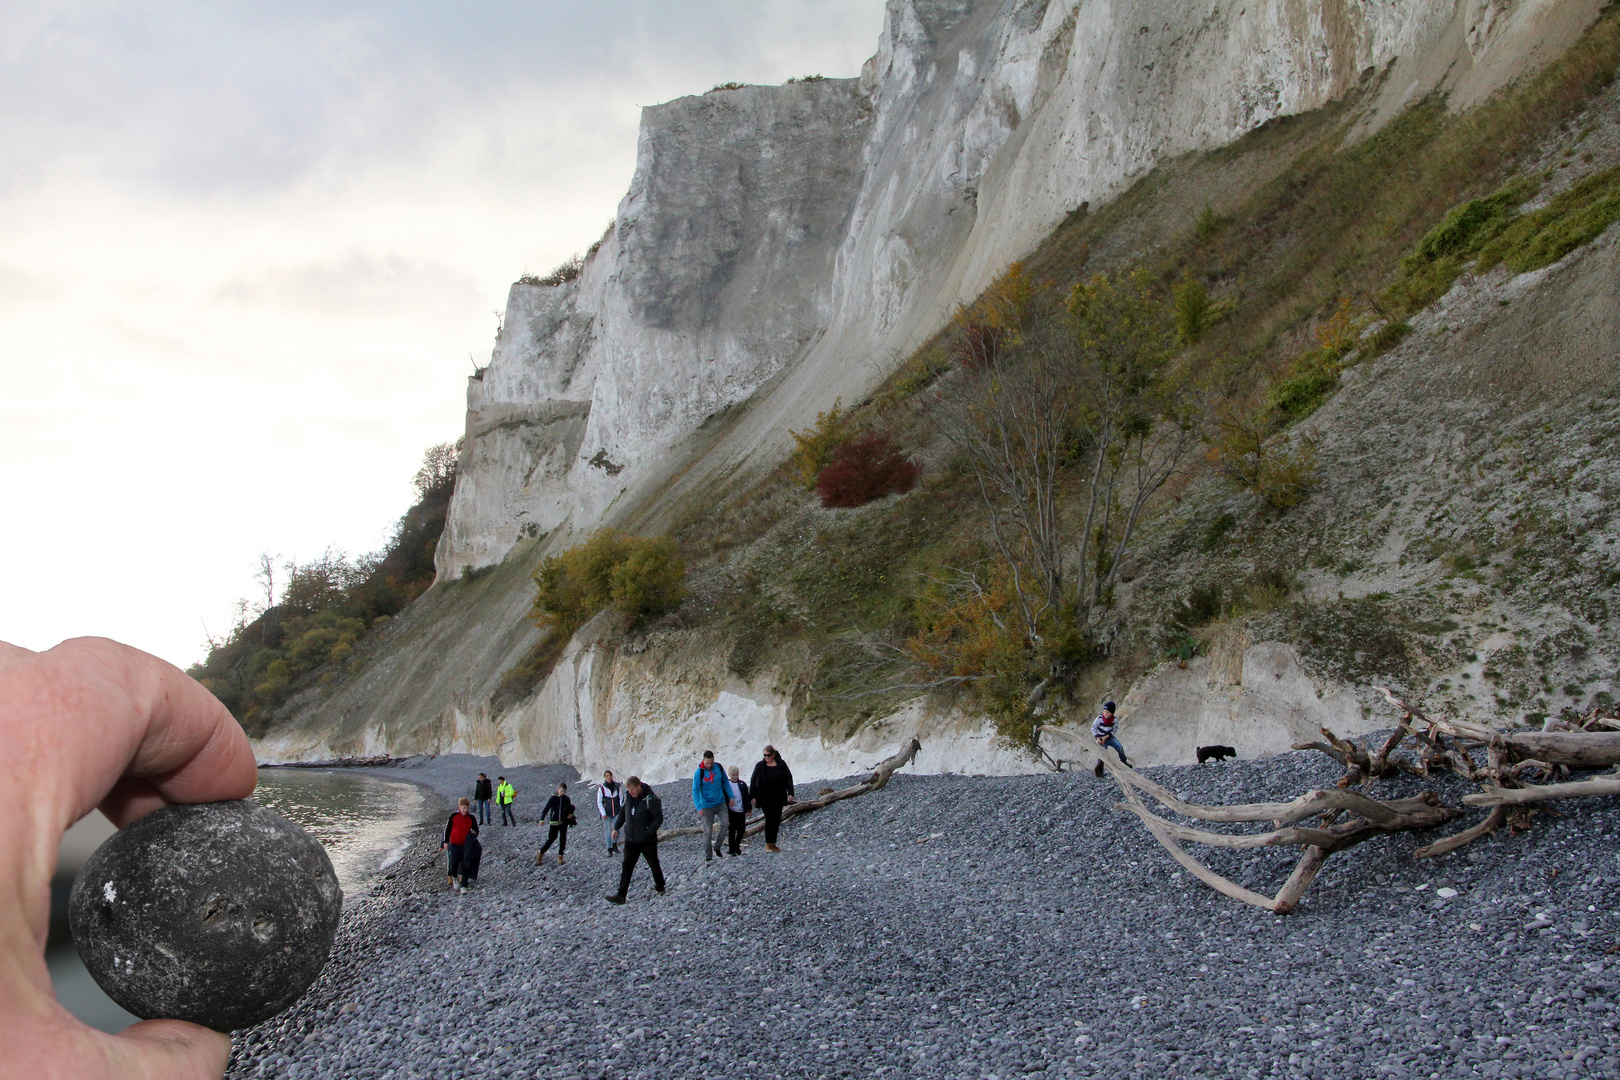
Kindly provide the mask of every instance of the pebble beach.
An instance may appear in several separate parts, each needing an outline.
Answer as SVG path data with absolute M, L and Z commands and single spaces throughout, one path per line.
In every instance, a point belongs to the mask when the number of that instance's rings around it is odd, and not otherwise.
M 230 1077 L 543 1078 L 1100 1077 L 1620 1077 L 1620 798 L 1565 803 L 1516 838 L 1503 832 L 1435 861 L 1409 857 L 1434 835 L 1381 837 L 1331 857 L 1297 912 L 1282 917 L 1241 905 L 1188 878 L 1133 817 L 1113 809 L 1118 789 L 1088 772 L 1006 777 L 896 775 L 885 789 L 790 821 L 775 855 L 753 837 L 740 857 L 705 861 L 695 836 L 660 845 L 669 891 L 659 897 L 643 864 L 623 908 L 606 903 L 620 863 L 606 854 L 590 790 L 556 767 L 522 772 L 519 827 L 487 826 L 480 882 L 464 895 L 447 889 L 438 849 L 443 815 L 428 821 L 394 869 L 348 905 L 329 966 L 303 1001 L 260 1027 L 236 1034 Z M 1144 771 L 1190 800 L 1209 803 L 1286 799 L 1337 780 L 1341 768 L 1321 755 L 1297 752 L 1274 758 Z M 1264 893 L 1281 886 L 1297 850 L 1198 850 L 1215 870 Z M 534 864 L 546 830 L 531 820 L 557 779 L 568 778 L 582 825 L 571 831 L 566 863 Z M 387 772 L 432 787 L 449 804 L 481 766 L 441 759 Z M 1433 790 L 1453 803 L 1471 787 L 1437 777 L 1382 783 L 1382 798 Z M 668 829 L 694 824 L 688 784 L 660 785 Z M 842 781 L 800 783 L 800 797 Z

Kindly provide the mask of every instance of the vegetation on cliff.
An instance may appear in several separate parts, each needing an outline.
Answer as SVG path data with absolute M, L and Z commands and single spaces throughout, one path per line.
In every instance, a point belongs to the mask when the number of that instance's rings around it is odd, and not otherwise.
M 278 708 L 299 690 L 336 678 L 357 661 L 355 650 L 370 632 L 381 627 L 430 586 L 434 579 L 434 554 L 453 489 L 460 442 L 430 447 L 413 481 L 419 500 L 401 517 L 386 548 L 353 560 L 332 551 L 304 564 L 289 562 L 278 567 L 273 556 L 262 556 L 259 578 L 264 591 L 261 603 L 239 602 L 236 623 L 224 638 L 211 641 L 208 656 L 189 671 L 228 707 L 251 736 L 262 736 Z
M 1302 548 L 1292 519 L 1319 485 L 1318 437 L 1306 422 L 1337 391 L 1349 371 L 1396 347 L 1411 330 L 1409 320 L 1467 269 L 1535 269 L 1595 237 L 1618 216 L 1612 171 L 1600 170 L 1535 204 L 1557 176 L 1527 173 L 1533 153 L 1609 85 L 1620 59 L 1620 10 L 1610 9 L 1566 56 L 1465 114 L 1449 114 L 1442 96 L 1420 101 L 1368 137 L 1358 131 L 1364 97 L 1270 123 L 1229 148 L 1164 165 L 1100 211 L 1081 209 L 899 368 L 871 399 L 823 414 L 775 476 L 714 506 L 695 507 L 676 536 L 705 583 L 681 616 L 686 626 L 718 619 L 737 637 L 730 669 L 743 678 L 771 670 L 803 720 L 842 734 L 922 693 L 991 713 L 1007 736 L 1024 742 L 1038 717 L 1089 706 L 1092 691 L 1123 688 L 1159 660 L 1187 660 L 1227 627 L 1313 625 L 1354 607 L 1358 640 L 1392 643 L 1321 662 L 1353 680 L 1395 668 L 1413 678 L 1439 660 L 1446 631 L 1390 593 L 1320 604 L 1301 596 L 1298 574 L 1309 565 L 1361 565 L 1319 535 Z M 867 431 L 879 431 L 923 466 L 917 493 L 849 509 L 810 508 L 801 493 L 830 462 L 833 449 Z M 1145 352 L 1130 361 L 1082 358 L 1077 326 L 1087 289 L 1101 306 L 1091 317 L 1129 327 Z M 1195 432 L 1201 453 L 1171 453 L 1145 486 L 1094 484 L 1095 471 L 1146 465 L 1141 438 L 1177 438 Z M 1098 373 L 1127 373 L 1140 405 L 1098 395 Z M 1211 583 L 1162 572 L 1185 556 L 1219 574 Z M 1103 416 L 1119 417 L 1126 440 L 1115 445 L 1093 425 Z M 1531 688 L 1497 693 L 1499 704 L 1542 701 Z M 1133 315 L 1107 311 L 1122 289 L 1132 293 Z M 1209 511 L 1176 507 L 1196 487 Z M 995 454 L 1017 444 L 998 482 Z M 1297 637 L 1308 660 L 1321 634 Z M 1017 425 L 995 421 L 1003 402 Z M 1133 556 L 1133 530 L 1150 546 Z M 1128 607 L 1114 592 L 1132 585 Z
M 610 609 L 621 615 L 624 626 L 633 626 L 675 612 L 686 597 L 685 566 L 672 540 L 642 538 L 605 528 L 567 551 L 544 559 L 532 576 L 538 589 L 530 617 L 545 634 L 527 655 L 504 674 L 496 699 L 502 704 L 522 698 L 550 672 L 573 634 L 595 615 Z

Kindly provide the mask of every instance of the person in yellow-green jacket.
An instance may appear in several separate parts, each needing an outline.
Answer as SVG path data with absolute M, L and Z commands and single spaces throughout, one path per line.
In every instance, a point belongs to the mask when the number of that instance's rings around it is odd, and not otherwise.
M 495 792 L 496 800 L 500 809 L 503 826 L 517 824 L 515 813 L 512 808 L 515 797 L 515 789 L 503 776 L 498 778 L 498 785 Z

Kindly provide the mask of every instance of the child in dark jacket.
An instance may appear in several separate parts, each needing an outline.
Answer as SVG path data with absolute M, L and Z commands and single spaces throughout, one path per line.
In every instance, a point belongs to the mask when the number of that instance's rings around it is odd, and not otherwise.
M 731 786 L 731 797 L 728 803 L 729 820 L 728 839 L 730 856 L 739 856 L 746 827 L 747 812 L 750 806 L 751 795 L 748 783 L 741 781 L 738 766 L 730 766 L 729 771 Z
M 441 848 L 448 851 L 447 882 L 451 887 L 465 891 L 467 884 L 476 873 L 471 866 L 471 860 L 467 858 L 467 846 L 470 840 L 475 844 L 480 825 L 470 811 L 470 799 L 463 797 L 458 800 L 458 808 L 448 819 Z
M 560 783 L 555 793 L 546 803 L 541 816 L 542 821 L 550 825 L 548 837 L 536 857 L 536 864 L 541 865 L 546 852 L 554 842 L 558 844 L 558 863 L 563 865 L 568 827 L 575 823 L 575 809 L 567 794 L 567 783 Z

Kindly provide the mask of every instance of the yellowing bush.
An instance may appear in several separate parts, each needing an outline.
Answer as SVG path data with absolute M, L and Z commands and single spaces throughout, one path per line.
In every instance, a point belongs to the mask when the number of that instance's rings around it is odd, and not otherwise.
M 796 479 L 803 487 L 813 489 L 822 470 L 831 462 L 834 449 L 846 440 L 849 433 L 845 418 L 842 412 L 840 398 L 830 411 L 819 413 L 814 427 L 802 432 L 791 432 L 796 445 L 791 459 Z
M 564 553 L 547 558 L 533 574 L 538 590 L 531 616 L 537 623 L 566 637 L 597 613 L 611 606 L 633 620 L 655 618 L 677 609 L 685 596 L 685 566 L 668 539 L 644 539 L 606 528 Z

